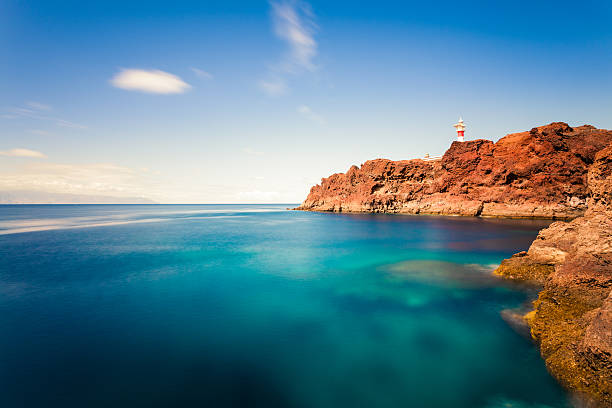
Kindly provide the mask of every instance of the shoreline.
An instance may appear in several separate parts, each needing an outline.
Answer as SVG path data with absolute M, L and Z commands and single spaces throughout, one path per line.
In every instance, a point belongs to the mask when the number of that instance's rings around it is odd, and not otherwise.
M 314 209 L 308 209 L 297 207 L 295 208 L 287 208 L 291 211 L 297 211 L 323 213 L 334 214 L 358 214 L 381 215 L 415 216 L 430 216 L 453 217 L 476 218 L 503 219 L 530 220 L 567 221 L 566 222 L 571 221 L 582 216 L 582 215 L 562 217 L 560 216 L 542 216 L 518 215 L 512 216 L 500 214 L 498 215 L 476 215 L 468 214 L 446 213 L 434 213 L 420 212 L 416 213 L 408 212 L 368 211 L 359 211 L 343 210 L 339 211 Z
M 573 395 L 579 395 L 583 407 L 612 407 L 612 131 L 586 126 L 572 128 L 559 121 L 527 132 L 508 135 L 496 142 L 481 140 L 452 144 L 439 162 L 426 162 L 419 160 L 395 161 L 376 159 L 324 179 L 312 189 L 304 202 L 293 210 L 332 213 L 418 215 L 508 219 L 548 220 L 553 222 L 541 230 L 527 251 L 520 252 L 501 262 L 492 274 L 517 282 L 536 283 L 542 286 L 530 310 L 522 316 L 550 374 Z
M 549 371 L 568 391 L 579 395 L 587 407 L 612 407 L 612 291 L 612 271 L 609 263 L 600 261 L 602 256 L 610 253 L 604 248 L 610 245 L 610 235 L 605 236 L 607 231 L 612 231 L 612 220 L 609 216 L 596 215 L 581 217 L 571 222 L 556 222 L 541 230 L 528 251 L 520 252 L 503 261 L 493 273 L 498 278 L 528 284 L 539 290 L 530 310 L 521 316 L 528 326 L 531 338 L 537 345 Z M 593 217 L 598 217 L 597 222 L 607 223 L 607 229 L 597 228 L 588 225 Z M 602 246 L 595 245 L 592 241 L 598 241 Z
M 533 308 L 522 317 L 530 328 L 531 338 L 539 345 L 541 354 L 550 373 L 567 389 L 585 398 L 585 407 L 612 407 L 612 144 L 598 153 L 589 170 L 588 178 L 589 194 L 588 209 L 585 215 L 568 222 L 554 222 L 549 227 L 542 229 L 527 251 L 520 252 L 503 261 L 493 273 L 503 279 L 540 284 L 542 287 L 532 304 Z

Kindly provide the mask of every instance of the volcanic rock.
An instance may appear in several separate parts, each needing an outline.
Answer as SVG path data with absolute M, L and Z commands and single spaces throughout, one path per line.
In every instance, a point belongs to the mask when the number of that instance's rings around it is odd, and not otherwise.
M 526 253 L 520 253 L 502 262 L 495 273 L 506 278 L 541 282 L 543 288 L 534 304 L 534 310 L 525 316 L 531 330 L 532 337 L 539 343 L 542 355 L 550 372 L 567 388 L 588 396 L 589 406 L 612 407 L 612 189 L 612 144 L 598 153 L 588 171 L 588 208 L 585 215 L 570 222 L 555 222 L 541 232 Z
M 524 317 L 533 338 L 538 344 L 549 371 L 567 388 L 585 397 L 588 406 L 612 407 L 612 131 L 599 129 L 586 125 L 573 128 L 566 123 L 556 122 L 524 132 L 507 135 L 495 143 L 485 140 L 453 143 L 440 160 L 394 160 L 378 159 L 365 162 L 361 167 L 353 166 L 345 173 L 334 174 L 312 188 L 299 210 L 350 212 L 372 212 L 513 217 L 540 217 L 568 220 L 555 222 L 540 232 L 528 251 L 519 253 L 501 263 L 494 273 L 505 278 L 532 282 L 543 286 L 533 310 Z
M 298 209 L 303 210 L 345 212 L 370 212 L 515 217 L 536 217 L 570 219 L 582 215 L 587 209 L 587 171 L 597 152 L 612 142 L 612 131 L 599 129 L 586 125 L 574 128 L 565 123 L 557 122 L 525 132 L 507 135 L 495 143 L 486 139 L 453 143 L 440 160 L 423 160 L 419 159 L 398 161 L 379 159 L 367 161 L 361 167 L 353 166 L 345 173 L 338 173 L 322 180 L 321 184 L 314 186 L 306 199 Z

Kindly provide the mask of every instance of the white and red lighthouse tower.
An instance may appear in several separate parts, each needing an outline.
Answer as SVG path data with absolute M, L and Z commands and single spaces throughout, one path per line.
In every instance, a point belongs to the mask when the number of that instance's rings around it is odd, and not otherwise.
M 465 125 L 462 118 L 460 116 L 458 123 L 457 123 L 453 125 L 456 129 L 457 133 L 457 140 L 460 142 L 464 142 L 464 134 L 466 126 Z

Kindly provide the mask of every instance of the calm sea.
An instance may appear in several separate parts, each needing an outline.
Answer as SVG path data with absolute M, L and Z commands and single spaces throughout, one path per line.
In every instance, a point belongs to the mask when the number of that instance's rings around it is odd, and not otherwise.
M 502 259 L 527 248 L 545 222 L 446 217 L 326 214 L 285 211 L 286 205 L 126 205 L 0 206 L 0 407 L 446 407 L 566 407 L 566 395 L 548 374 L 535 346 L 506 322 L 504 310 L 520 307 L 530 295 L 523 289 L 490 277 L 491 271 Z

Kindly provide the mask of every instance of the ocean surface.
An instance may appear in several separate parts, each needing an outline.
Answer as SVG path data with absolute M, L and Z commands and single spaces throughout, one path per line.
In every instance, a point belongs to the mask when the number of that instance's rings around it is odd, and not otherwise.
M 0 407 L 408 407 L 567 407 L 567 396 L 547 372 L 534 344 L 510 323 L 508 310 L 522 307 L 531 295 L 525 288 L 491 277 L 491 271 L 502 259 L 527 248 L 546 222 L 448 217 L 327 214 L 286 211 L 287 205 L 45 205 L 41 206 L 0 206 Z

